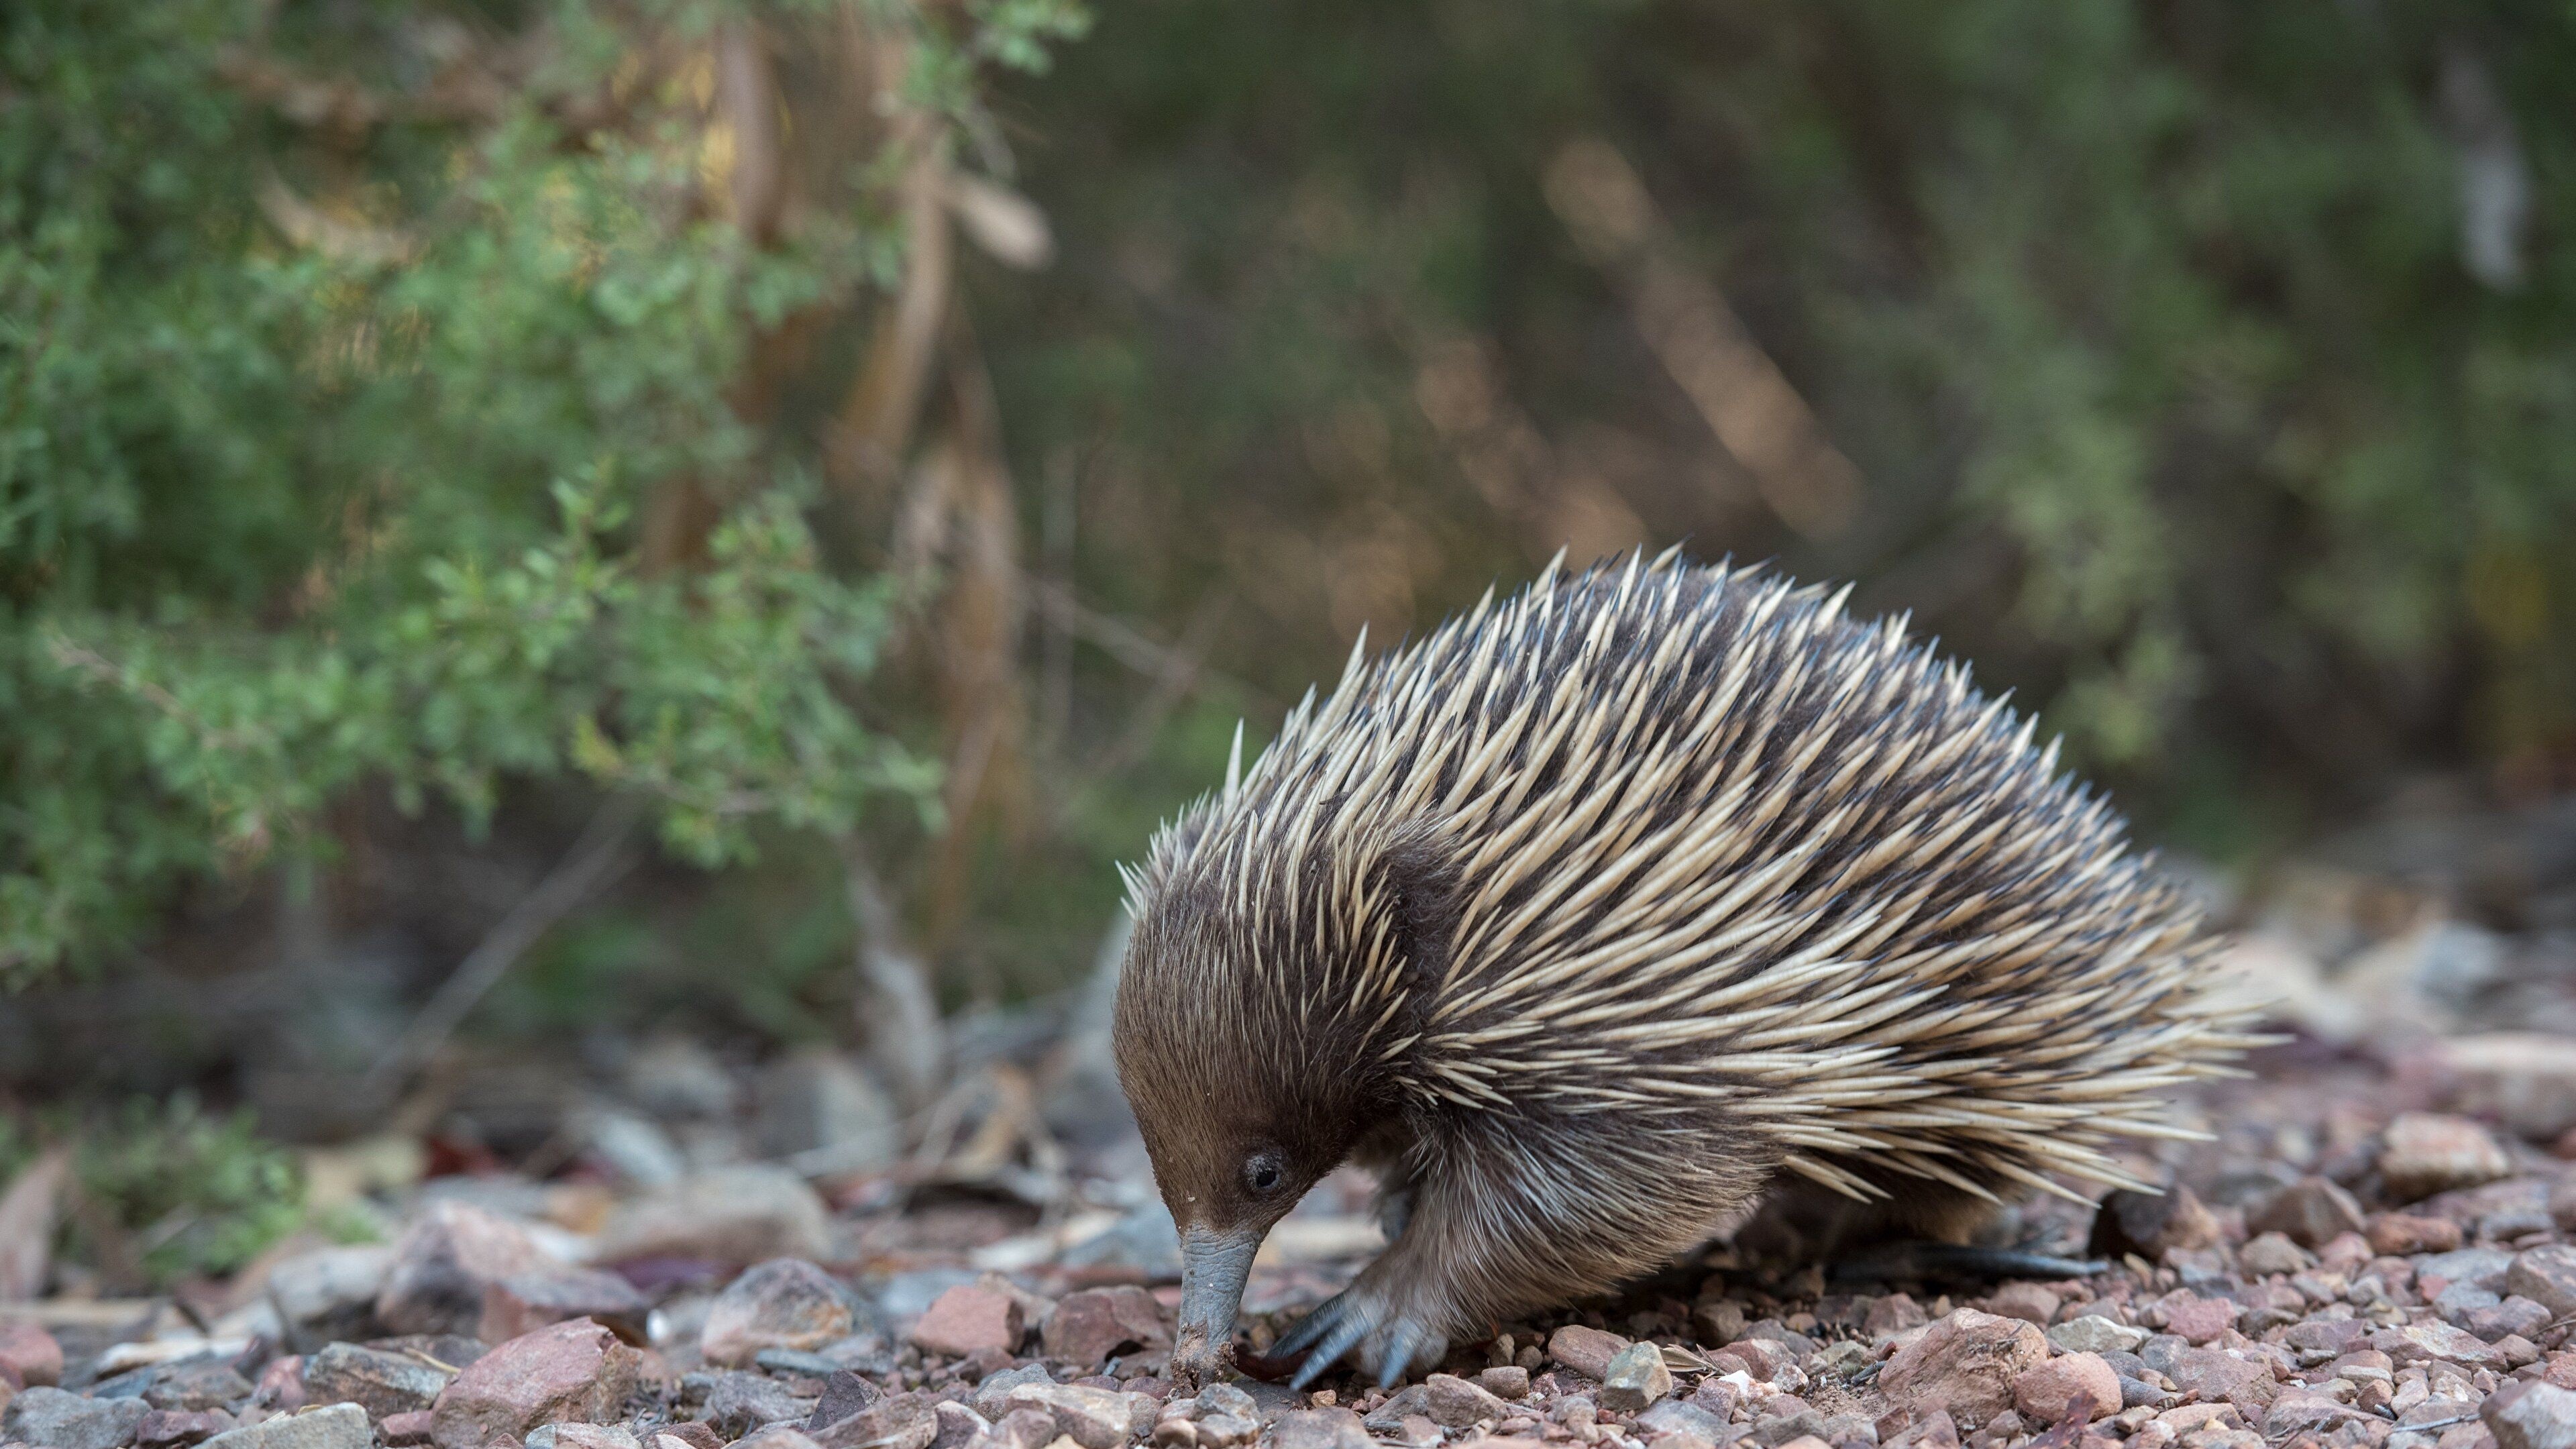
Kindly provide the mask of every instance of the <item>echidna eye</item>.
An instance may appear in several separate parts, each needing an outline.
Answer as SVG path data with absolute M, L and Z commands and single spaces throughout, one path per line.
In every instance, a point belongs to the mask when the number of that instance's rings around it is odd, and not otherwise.
M 1257 1196 L 1265 1196 L 1277 1190 L 1285 1178 L 1284 1164 L 1278 1154 L 1263 1150 L 1248 1157 L 1244 1165 L 1243 1176 L 1247 1189 Z

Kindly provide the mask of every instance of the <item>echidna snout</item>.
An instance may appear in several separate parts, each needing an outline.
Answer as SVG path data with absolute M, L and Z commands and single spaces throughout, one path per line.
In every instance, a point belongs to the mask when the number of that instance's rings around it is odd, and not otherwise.
M 1691 1250 L 1713 1223 L 1788 1183 L 1837 1203 L 1833 1234 L 1949 1232 L 2007 1196 L 2083 1183 L 2136 1186 L 2106 1150 L 2124 1139 L 2173 1137 L 2161 1096 L 2248 1046 L 2240 1019 L 2209 992 L 2212 945 L 2186 899 L 2159 879 L 2101 797 L 2056 771 L 2056 749 L 1892 622 L 1855 623 L 1818 589 L 1665 559 L 1539 582 L 1375 661 L 1359 650 L 1330 698 L 1302 703 L 1261 758 L 1162 832 L 1130 883 L 1134 928 L 1113 1029 L 1121 1073 L 1185 1247 L 1177 1379 L 1221 1371 L 1253 1250 L 1299 1195 L 1344 1159 L 1379 1171 L 1392 1241 L 1346 1292 L 1301 1322 L 1276 1352 L 1305 1354 L 1301 1384 L 1349 1351 L 1387 1383 L 1514 1316 L 1596 1293 Z

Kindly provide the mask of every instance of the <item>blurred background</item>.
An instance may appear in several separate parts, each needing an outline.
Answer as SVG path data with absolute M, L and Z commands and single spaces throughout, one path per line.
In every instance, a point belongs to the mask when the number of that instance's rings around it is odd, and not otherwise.
M 1856 584 L 1862 614 L 1902 612 L 2042 719 L 2334 1041 L 2387 1011 L 2552 1026 L 2576 943 L 2576 229 L 2576 23 L 2562 5 L 2061 0 L 1225 4 L 1190 0 L 21 0 L 0 9 L 0 1030 L 0 1240 L 37 1244 L 17 1287 L 117 1294 L 232 1272 L 290 1239 L 383 1234 L 368 1205 L 432 1179 L 653 1191 L 744 1163 L 781 1163 L 843 1215 L 950 1196 L 1016 1233 L 1076 1212 L 1082 1158 L 1135 1187 L 1096 1023 L 1119 924 L 1115 864 L 1218 775 L 1238 719 L 1255 747 L 1362 632 L 1385 645 L 1543 567 L 1675 544 Z M 596 1231 L 596 1197 L 527 1208 Z

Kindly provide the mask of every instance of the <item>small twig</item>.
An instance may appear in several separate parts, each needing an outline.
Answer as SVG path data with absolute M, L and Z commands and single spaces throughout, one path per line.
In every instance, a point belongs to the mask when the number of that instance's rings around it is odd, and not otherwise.
M 875 1056 L 891 1073 L 907 1108 L 918 1109 L 936 1094 L 945 1068 L 945 1031 L 924 963 L 902 943 L 895 912 L 861 844 L 853 838 L 842 841 L 846 891 L 856 933 L 855 962 L 862 987 L 859 1014 Z
M 415 1071 L 430 1060 L 477 1005 L 536 941 L 595 890 L 631 864 L 622 847 L 642 814 L 641 800 L 621 792 L 604 802 L 565 857 L 470 952 L 417 1015 L 393 1050 L 370 1072 L 363 1085 L 371 1101 L 389 1098 Z
M 1087 606 L 1054 579 L 1031 575 L 1022 581 L 1037 609 L 1053 624 L 1095 646 L 1135 672 L 1154 678 L 1163 678 L 1186 657 L 1186 648 L 1160 643 L 1127 622 Z M 1256 700 L 1267 700 L 1266 692 L 1235 676 L 1203 667 L 1203 662 L 1196 667 L 1199 677 Z
M 1094 773 L 1104 776 L 1114 775 L 1142 756 L 1173 711 L 1195 690 L 1205 675 L 1204 662 L 1226 610 L 1226 600 L 1222 594 L 1213 594 L 1203 601 L 1187 627 L 1180 647 L 1168 654 L 1154 687 L 1136 711 L 1120 741 L 1096 764 Z

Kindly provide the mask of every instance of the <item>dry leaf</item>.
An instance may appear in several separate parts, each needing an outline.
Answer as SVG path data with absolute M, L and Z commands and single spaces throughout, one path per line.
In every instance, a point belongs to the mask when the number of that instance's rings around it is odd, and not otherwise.
M 961 173 L 949 176 L 945 198 L 967 235 L 983 250 L 1006 265 L 1027 271 L 1045 267 L 1053 255 L 1052 231 L 1041 209 L 1022 195 L 989 180 Z
M 30 1301 L 42 1295 L 48 1274 L 50 1249 L 62 1190 L 69 1173 L 69 1149 L 56 1148 L 43 1154 L 17 1175 L 5 1194 L 0 1194 L 0 1301 Z

